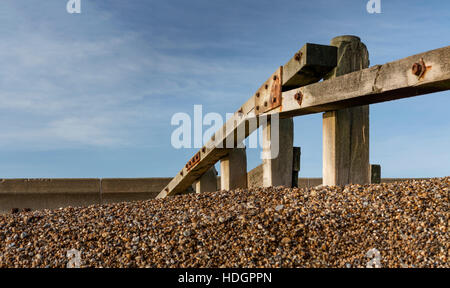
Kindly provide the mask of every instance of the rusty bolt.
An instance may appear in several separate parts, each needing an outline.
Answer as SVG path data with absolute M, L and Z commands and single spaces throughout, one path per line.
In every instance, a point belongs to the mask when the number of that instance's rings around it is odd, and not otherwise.
M 418 62 L 413 64 L 412 69 L 412 73 L 420 78 L 423 76 L 426 71 L 427 68 L 425 63 L 423 59 L 423 58 Z
M 301 91 L 297 92 L 294 96 L 294 98 L 299 104 L 300 106 L 302 103 L 303 93 L 302 95 Z
M 299 52 L 295 54 L 295 59 L 296 61 L 300 61 L 302 57 L 303 53 L 301 52 Z
M 422 68 L 420 64 L 421 63 L 414 63 L 413 67 L 412 68 L 412 73 L 417 76 L 420 76 Z
M 278 80 L 277 79 L 277 75 L 274 75 L 273 78 L 274 81 Z
M 277 99 L 278 98 L 274 96 L 272 100 L 273 103 L 276 103 Z
M 256 110 L 258 110 L 259 112 L 260 107 L 258 106 L 256 106 Z
M 268 105 L 267 101 L 265 101 L 264 104 L 265 107 L 269 106 Z
M 180 175 L 183 176 L 183 171 L 182 172 L 181 170 Z
M 266 91 L 268 88 L 268 84 L 266 84 L 265 87 Z
M 202 149 L 203 154 L 204 153 L 206 152 L 206 148 L 204 146 Z
M 258 91 L 256 94 L 257 99 L 258 98 L 260 97 L 260 93 Z

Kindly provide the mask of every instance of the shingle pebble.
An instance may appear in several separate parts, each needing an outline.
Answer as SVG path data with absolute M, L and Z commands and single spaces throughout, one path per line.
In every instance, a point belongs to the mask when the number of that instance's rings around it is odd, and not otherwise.
M 164 199 L 86 207 L 26 212 L 0 216 L 0 267 L 66 267 L 69 261 L 66 253 L 73 249 L 80 252 L 80 267 L 359 267 L 449 267 L 450 238 L 448 228 L 450 219 L 449 201 L 450 177 L 445 178 L 369 185 L 348 185 L 344 187 L 317 187 L 306 189 L 276 187 L 244 189 L 200 194 L 190 194 Z
M 282 210 L 284 207 L 284 205 L 279 205 L 277 206 L 276 206 L 275 210 L 278 212 Z

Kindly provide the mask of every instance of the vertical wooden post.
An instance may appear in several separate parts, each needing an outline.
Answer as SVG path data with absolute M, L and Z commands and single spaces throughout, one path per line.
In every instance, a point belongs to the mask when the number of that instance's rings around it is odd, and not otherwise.
M 246 148 L 236 148 L 231 150 L 229 154 L 221 160 L 220 165 L 221 177 L 220 175 L 221 183 L 221 190 L 231 190 L 239 188 L 247 188 L 247 165 Z
M 217 172 L 214 166 L 213 166 L 194 183 L 196 193 L 213 192 L 217 191 Z
M 371 165 L 371 184 L 380 184 L 381 182 L 381 165 Z
M 263 159 L 263 187 L 278 186 L 282 186 L 291 187 L 292 183 L 293 152 L 293 121 L 292 117 L 287 119 L 278 119 L 278 121 L 268 120 L 267 125 L 263 125 L 263 153 L 267 154 L 274 149 L 278 148 L 278 157 L 271 159 Z M 276 136 L 278 143 L 278 147 L 274 147 L 273 142 Z M 273 129 L 278 129 L 278 133 L 272 135 Z M 277 121 L 279 126 L 272 129 L 272 125 L 276 125 Z
M 327 112 L 323 114 L 323 185 L 327 186 L 353 184 L 370 184 L 369 145 L 369 105 Z M 331 41 L 331 45 L 338 47 L 338 62 L 337 67 L 325 78 L 327 79 L 336 77 L 369 67 L 369 55 L 366 47 L 357 36 L 341 36 L 335 38 Z
M 293 147 L 293 156 L 292 183 L 292 187 L 298 187 L 300 166 L 301 156 L 301 147 Z

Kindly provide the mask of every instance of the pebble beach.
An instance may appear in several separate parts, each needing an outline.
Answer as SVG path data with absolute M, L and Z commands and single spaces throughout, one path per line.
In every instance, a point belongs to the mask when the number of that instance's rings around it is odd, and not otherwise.
M 296 267 L 300 268 L 321 267 L 354 268 L 373 266 L 386 268 L 435 267 L 449 268 L 450 235 L 448 229 L 450 218 L 449 200 L 450 177 L 417 181 L 413 180 L 386 184 L 360 185 L 348 185 L 344 187 L 287 188 L 281 187 L 241 189 L 200 194 L 190 194 L 163 199 L 76 208 L 67 208 L 0 215 L 0 267 L 66 267 L 71 259 L 68 251 L 79 251 L 79 267 L 240 267 Z

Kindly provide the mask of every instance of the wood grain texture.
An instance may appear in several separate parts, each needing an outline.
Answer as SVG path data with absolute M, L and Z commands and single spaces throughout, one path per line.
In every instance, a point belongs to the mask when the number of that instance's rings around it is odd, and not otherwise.
M 328 112 L 323 115 L 323 184 L 327 186 L 341 186 L 352 183 L 355 184 L 366 184 L 370 183 L 369 170 L 369 105 L 347 108 L 334 111 Z M 359 37 L 351 36 L 341 36 L 334 38 L 330 43 L 338 48 L 338 63 L 336 67 L 325 79 L 331 79 L 359 70 L 369 67 L 369 56 L 367 48 L 361 41 Z
M 419 54 L 382 65 L 375 66 L 321 82 L 312 84 L 285 92 L 283 92 L 282 107 L 268 113 L 279 113 L 281 118 L 285 118 L 330 111 L 346 108 L 383 102 L 444 91 L 450 90 L 450 46 Z M 428 68 L 422 78 L 419 78 L 411 72 L 412 65 L 423 58 Z M 301 93 L 303 98 L 301 106 L 295 98 L 296 93 Z

